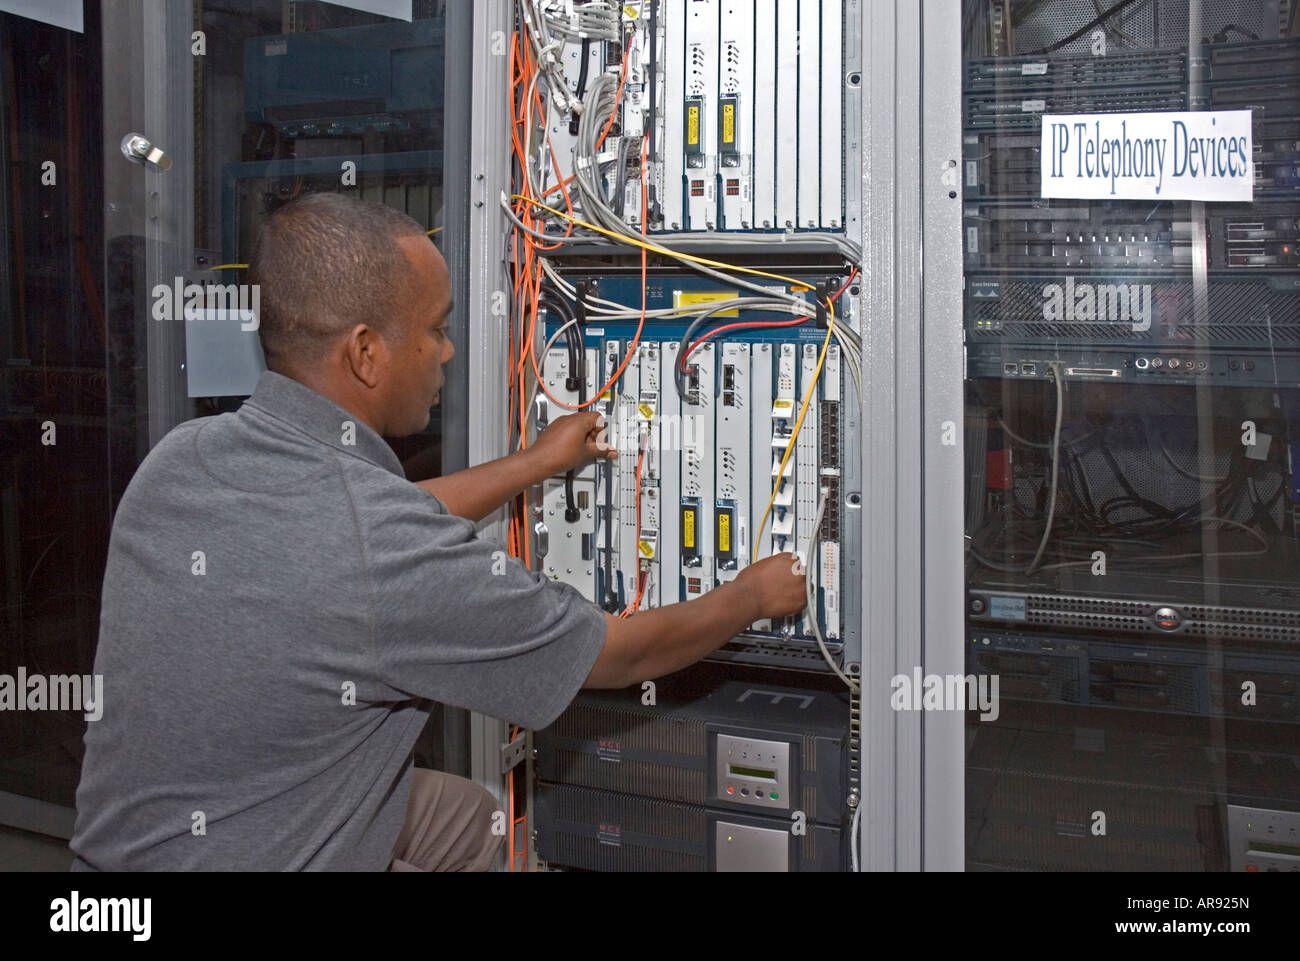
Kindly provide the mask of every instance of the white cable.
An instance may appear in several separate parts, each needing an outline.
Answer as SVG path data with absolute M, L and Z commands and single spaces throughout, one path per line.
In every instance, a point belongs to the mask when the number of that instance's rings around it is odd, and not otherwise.
M 1177 472 L 1190 479 L 1203 482 L 1208 482 L 1221 483 L 1227 477 L 1218 477 L 1201 475 L 1180 466 L 1174 459 L 1163 439 L 1159 441 L 1160 450 L 1167 461 Z
M 1053 526 L 1058 487 L 1061 438 L 1063 417 L 1064 397 L 1063 377 L 1059 362 L 1053 361 L 1048 365 L 1053 374 L 1056 390 L 1056 412 L 1052 446 L 1052 462 L 1050 488 L 1045 529 L 1041 540 L 1034 556 L 1024 573 L 1032 574 L 1037 571 L 1050 537 Z
M 1212 557 L 1242 557 L 1257 556 L 1269 553 L 1269 543 L 1263 534 L 1245 524 L 1222 517 L 1207 517 L 1200 520 L 1202 524 L 1214 523 L 1239 528 L 1261 545 L 1260 550 L 1246 551 L 1220 551 L 1129 557 L 1117 556 L 1114 561 L 1120 564 L 1130 564 L 1136 562 L 1163 562 L 1173 560 L 1195 560 Z M 1040 571 L 1062 569 L 1072 567 L 1088 567 L 1095 563 L 1091 560 L 1052 563 L 1039 567 Z
M 706 311 L 722 307 L 758 306 L 763 303 L 769 303 L 771 311 L 812 318 L 816 316 L 816 307 L 805 300 L 793 302 L 782 300 L 778 303 L 772 303 L 766 298 L 743 297 L 738 296 L 724 301 L 713 301 L 688 307 L 657 308 L 645 311 L 646 318 L 695 317 Z M 609 319 L 640 318 L 641 311 L 616 302 L 594 297 L 589 294 L 584 302 L 589 313 L 595 313 Z M 538 258 L 543 270 L 551 281 L 572 301 L 577 302 L 577 289 L 557 273 L 544 258 Z M 776 291 L 768 292 L 768 298 L 777 297 Z
M 842 337 L 840 325 L 837 324 L 834 330 L 834 336 L 841 349 L 842 356 L 853 378 L 856 390 L 855 394 L 860 411 L 862 407 L 862 378 L 860 353 L 849 341 Z
M 861 811 L 865 800 L 860 798 L 855 809 L 850 829 L 850 842 L 851 852 L 852 872 L 859 873 L 860 871 L 858 850 L 860 842 L 858 834 L 859 828 Z

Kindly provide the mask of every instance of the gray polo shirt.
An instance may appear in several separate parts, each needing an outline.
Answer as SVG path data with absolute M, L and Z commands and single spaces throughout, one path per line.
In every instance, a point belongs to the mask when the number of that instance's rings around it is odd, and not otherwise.
M 145 459 L 129 485 L 115 516 L 104 583 L 100 634 L 94 670 L 104 678 L 102 718 L 88 725 L 72 847 L 81 869 L 130 870 L 384 869 L 390 861 L 409 794 L 412 750 L 433 699 L 539 729 L 554 720 L 579 690 L 605 642 L 604 614 L 573 590 L 529 571 L 424 490 L 404 479 L 398 459 L 381 437 L 350 413 L 296 381 L 268 371 L 239 412 L 187 422 L 172 430 Z

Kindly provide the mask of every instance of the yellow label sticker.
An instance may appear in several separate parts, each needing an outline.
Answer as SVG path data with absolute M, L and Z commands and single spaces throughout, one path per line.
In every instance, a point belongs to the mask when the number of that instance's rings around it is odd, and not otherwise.
M 623 10 L 626 17 L 633 20 L 638 19 L 639 15 L 639 10 L 634 6 L 629 4 L 624 6 Z
M 730 516 L 725 513 L 718 513 L 718 551 L 724 553 L 730 553 Z
M 683 512 L 683 546 L 691 549 L 695 548 L 695 510 L 688 510 Z
M 648 541 L 642 540 L 638 542 L 640 553 L 647 558 L 653 558 L 654 554 L 654 548 Z
M 641 403 L 638 408 L 643 417 L 647 419 L 653 419 L 654 415 L 654 410 L 648 403 Z
M 793 409 L 793 401 L 788 399 L 778 399 L 774 401 L 774 409 Z
M 687 144 L 691 146 L 695 146 L 699 145 L 700 139 L 700 109 L 698 105 L 692 105 L 687 107 Z
M 727 103 L 723 105 L 723 145 L 732 145 L 735 141 L 735 105 L 731 103 Z
M 694 291 L 679 291 L 674 291 L 674 307 L 679 309 L 689 307 L 711 304 L 736 298 L 739 294 L 735 291 L 712 291 L 708 292 Z M 717 312 L 714 317 L 738 317 L 738 308 L 733 308 Z

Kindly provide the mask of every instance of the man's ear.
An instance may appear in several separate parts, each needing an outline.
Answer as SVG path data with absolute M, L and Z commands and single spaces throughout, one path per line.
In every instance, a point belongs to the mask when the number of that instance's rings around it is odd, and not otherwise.
M 374 329 L 363 323 L 354 327 L 349 331 L 344 346 L 346 360 L 353 375 L 367 387 L 373 389 L 378 385 L 381 371 L 386 369 L 388 361 L 387 345 Z

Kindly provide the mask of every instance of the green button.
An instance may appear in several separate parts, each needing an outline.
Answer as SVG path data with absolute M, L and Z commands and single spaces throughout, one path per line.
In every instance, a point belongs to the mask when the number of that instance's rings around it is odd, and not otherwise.
M 771 792 L 770 797 L 774 800 L 778 799 L 778 797 L 779 797 L 777 792 Z

